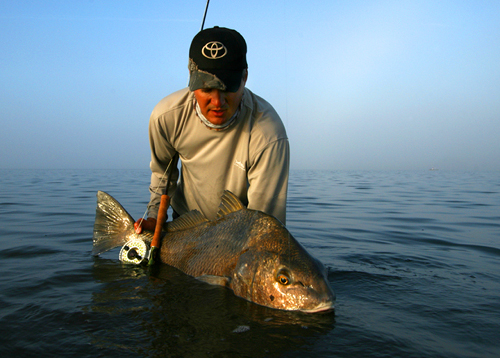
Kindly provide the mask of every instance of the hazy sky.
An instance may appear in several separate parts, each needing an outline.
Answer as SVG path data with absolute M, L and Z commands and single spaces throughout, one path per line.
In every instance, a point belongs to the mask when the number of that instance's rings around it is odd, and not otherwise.
M 211 0 L 204 28 L 217 25 L 237 29 L 248 43 L 249 79 L 246 86 L 270 102 L 277 110 L 286 126 L 291 146 L 291 169 L 387 169 L 500 170 L 500 1 L 403 1 L 359 1 L 349 0 L 273 1 Z M 188 85 L 188 48 L 193 37 L 200 29 L 206 0 L 174 1 L 39 1 L 5 0 L 0 2 L 0 168 L 148 168 L 150 156 L 147 128 L 150 113 L 160 98 Z

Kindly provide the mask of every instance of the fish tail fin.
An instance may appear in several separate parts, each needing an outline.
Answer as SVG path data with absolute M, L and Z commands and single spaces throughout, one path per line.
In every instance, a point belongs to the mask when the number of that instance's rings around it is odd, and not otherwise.
M 120 203 L 107 193 L 98 190 L 97 197 L 96 217 L 93 232 L 93 244 L 92 255 L 98 255 L 104 252 L 124 244 L 128 241 L 128 237 L 136 232 L 133 227 L 134 221 L 131 215 L 124 209 Z

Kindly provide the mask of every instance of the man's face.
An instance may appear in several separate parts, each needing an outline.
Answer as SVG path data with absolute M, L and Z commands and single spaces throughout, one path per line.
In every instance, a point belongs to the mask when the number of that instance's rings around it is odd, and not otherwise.
M 194 91 L 194 94 L 202 113 L 209 122 L 216 125 L 222 125 L 232 117 L 236 111 L 240 103 L 242 98 L 247 77 L 246 72 L 243 76 L 242 82 L 239 88 L 236 92 L 228 92 L 215 89 L 198 89 Z

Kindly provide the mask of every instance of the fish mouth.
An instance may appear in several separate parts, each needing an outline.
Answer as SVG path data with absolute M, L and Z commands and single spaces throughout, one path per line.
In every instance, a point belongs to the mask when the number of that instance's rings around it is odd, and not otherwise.
M 310 309 L 303 309 L 300 311 L 307 313 L 313 313 L 331 311 L 335 309 L 335 307 L 334 302 L 324 302 L 315 307 Z

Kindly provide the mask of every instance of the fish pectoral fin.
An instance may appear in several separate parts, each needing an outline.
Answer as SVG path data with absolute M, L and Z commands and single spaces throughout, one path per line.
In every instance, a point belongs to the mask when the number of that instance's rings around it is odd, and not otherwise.
M 197 279 L 213 285 L 228 286 L 229 286 L 230 282 L 230 277 L 211 275 L 202 275 L 195 278 Z

